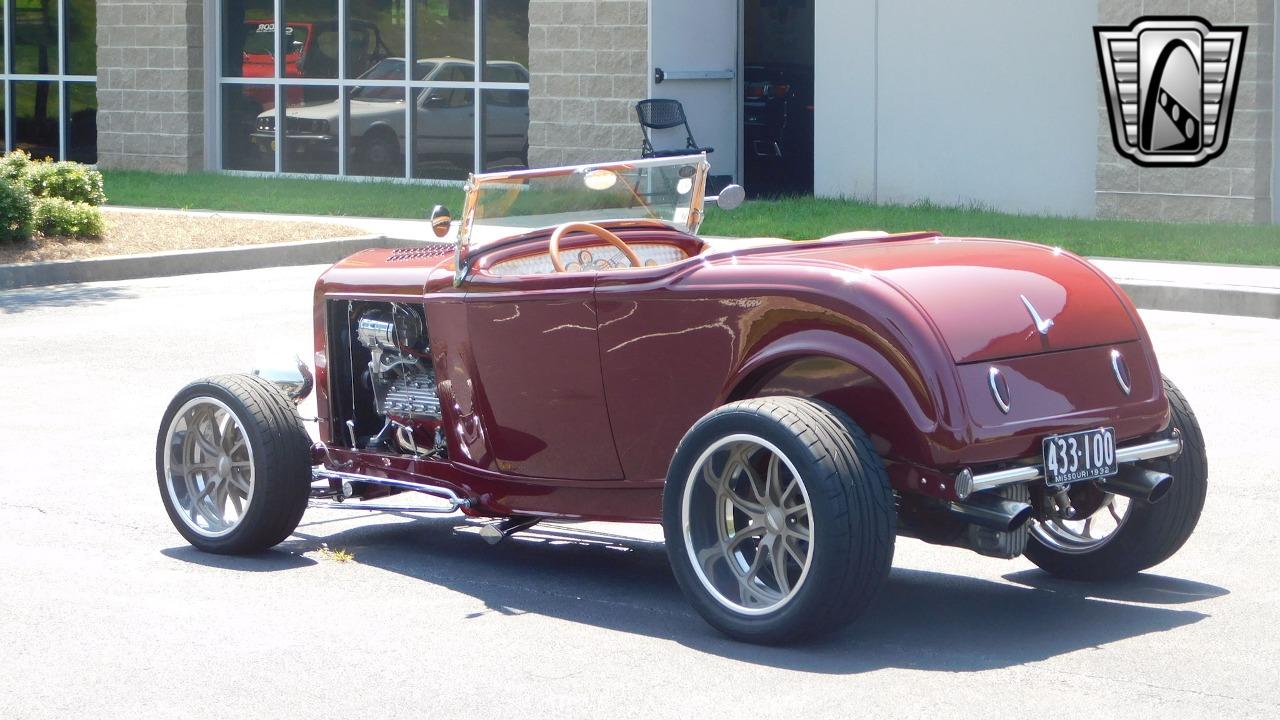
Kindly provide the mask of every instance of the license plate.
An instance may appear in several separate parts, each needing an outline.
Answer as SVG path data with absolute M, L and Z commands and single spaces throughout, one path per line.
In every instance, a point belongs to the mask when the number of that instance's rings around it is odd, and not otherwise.
M 1096 429 L 1045 437 L 1042 442 L 1045 478 L 1048 485 L 1054 486 L 1110 476 L 1118 472 L 1115 447 L 1115 436 L 1113 427 Z

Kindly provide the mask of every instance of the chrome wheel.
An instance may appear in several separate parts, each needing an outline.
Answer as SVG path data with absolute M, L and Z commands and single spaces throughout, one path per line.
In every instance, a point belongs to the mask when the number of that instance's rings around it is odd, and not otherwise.
M 1087 517 L 1069 520 L 1036 521 L 1030 532 L 1045 545 L 1057 551 L 1069 554 L 1080 554 L 1097 550 L 1112 540 L 1128 519 L 1132 502 L 1127 498 L 1108 493 L 1099 507 Z
M 813 524 L 807 488 L 792 462 L 774 445 L 754 435 L 738 434 L 723 437 L 706 449 L 694 464 L 683 490 L 681 521 L 686 552 L 701 583 L 718 602 L 734 612 L 759 616 L 780 609 L 797 595 L 807 576 L 813 559 Z
M 202 396 L 187 401 L 174 415 L 166 434 L 164 468 L 166 487 L 173 505 L 184 524 L 198 535 L 213 538 L 228 535 L 239 525 L 248 511 L 254 496 L 255 474 L 250 441 L 240 420 L 224 403 L 214 398 Z

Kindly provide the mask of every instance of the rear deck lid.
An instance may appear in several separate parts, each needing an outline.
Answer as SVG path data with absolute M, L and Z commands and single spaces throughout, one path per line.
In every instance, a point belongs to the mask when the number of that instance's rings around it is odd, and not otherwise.
M 1128 341 L 1138 338 L 1138 331 L 1112 283 L 1088 263 L 1071 254 L 1024 242 L 976 239 L 923 238 L 909 240 L 832 246 L 792 251 L 813 259 L 833 260 L 870 271 L 908 296 L 930 317 L 947 344 L 956 363 L 969 363 Z

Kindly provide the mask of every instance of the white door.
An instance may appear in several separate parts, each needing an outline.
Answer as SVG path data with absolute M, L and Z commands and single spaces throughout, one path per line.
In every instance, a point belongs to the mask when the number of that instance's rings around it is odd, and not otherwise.
M 649 98 L 674 98 L 682 103 L 697 144 L 715 149 L 709 157 L 713 175 L 729 175 L 739 180 L 741 90 L 739 49 L 741 0 L 650 0 L 650 59 Z M 684 128 L 654 132 L 654 146 L 659 149 L 676 149 L 685 145 Z

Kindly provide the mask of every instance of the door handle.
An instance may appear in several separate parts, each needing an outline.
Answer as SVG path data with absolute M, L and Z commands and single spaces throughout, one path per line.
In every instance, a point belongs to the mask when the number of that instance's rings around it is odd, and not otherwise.
M 660 84 L 664 81 L 666 77 L 665 73 L 662 68 L 658 67 L 654 67 L 654 84 Z

